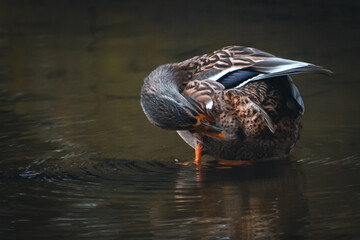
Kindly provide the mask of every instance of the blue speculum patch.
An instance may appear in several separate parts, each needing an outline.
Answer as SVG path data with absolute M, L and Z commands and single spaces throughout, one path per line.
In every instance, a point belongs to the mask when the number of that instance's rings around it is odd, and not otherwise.
M 225 75 L 217 81 L 223 85 L 224 85 L 225 89 L 227 89 L 235 87 L 239 85 L 243 82 L 259 74 L 259 73 L 251 71 L 242 70 L 238 70 L 229 73 Z

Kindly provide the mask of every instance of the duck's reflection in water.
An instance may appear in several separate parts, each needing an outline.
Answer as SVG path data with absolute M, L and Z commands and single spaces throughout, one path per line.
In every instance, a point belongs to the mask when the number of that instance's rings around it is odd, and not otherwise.
M 303 194 L 306 180 L 300 165 L 287 159 L 283 161 L 270 162 L 247 166 L 225 169 L 219 169 L 211 167 L 199 169 L 185 167 L 180 170 L 172 193 L 165 199 L 161 199 L 152 206 L 150 216 L 153 227 L 162 231 L 154 231 L 154 235 L 159 238 L 187 238 L 204 237 L 200 239 L 282 239 L 286 238 L 297 239 L 308 239 L 307 222 L 308 210 L 307 201 Z

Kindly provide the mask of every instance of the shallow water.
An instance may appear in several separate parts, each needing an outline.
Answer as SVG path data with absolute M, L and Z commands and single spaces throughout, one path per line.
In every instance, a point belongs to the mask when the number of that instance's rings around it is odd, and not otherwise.
M 360 131 L 358 96 L 359 83 L 355 67 L 359 65 L 358 57 L 359 47 L 359 5 L 356 1 L 288 2 L 235 3 L 231 1 L 219 5 L 217 1 L 207 1 L 206 5 L 195 2 L 145 1 L 125 4 L 116 1 L 0 1 L 0 239 L 239 239 L 360 239 L 360 179 L 358 173 L 360 169 L 359 139 Z M 304 75 L 294 77 L 306 104 L 302 137 L 288 159 L 231 168 L 220 169 L 210 162 L 208 168 L 199 169 L 192 165 L 184 166 L 176 163 L 193 161 L 193 151 L 173 132 L 161 130 L 149 124 L 139 105 L 139 92 L 144 78 L 158 65 L 169 62 L 179 61 L 232 44 L 253 46 L 283 57 L 312 62 L 335 71 L 335 76 Z

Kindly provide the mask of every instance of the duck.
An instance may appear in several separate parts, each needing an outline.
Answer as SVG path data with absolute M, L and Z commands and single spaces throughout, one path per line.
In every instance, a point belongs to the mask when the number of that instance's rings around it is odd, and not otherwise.
M 331 71 L 320 66 L 305 62 L 281 58 L 255 48 L 242 46 L 227 46 L 208 54 L 193 57 L 177 63 L 170 63 L 159 66 L 147 76 L 141 89 L 140 103 L 146 116 L 151 123 L 163 129 L 176 131 L 183 140 L 195 150 L 195 165 L 201 165 L 202 156 L 207 155 L 226 160 L 255 161 L 261 159 L 272 159 L 285 158 L 295 146 L 300 136 L 302 128 L 302 118 L 305 111 L 304 103 L 299 91 L 290 75 L 304 73 L 317 73 L 331 75 Z

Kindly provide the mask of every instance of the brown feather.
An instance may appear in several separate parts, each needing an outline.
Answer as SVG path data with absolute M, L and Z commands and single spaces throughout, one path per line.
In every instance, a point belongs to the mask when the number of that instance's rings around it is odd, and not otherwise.
M 144 85 L 156 84 L 156 86 L 144 86 L 142 92 L 142 106 L 148 117 L 153 116 L 153 122 L 158 119 L 164 120 L 162 125 L 175 123 L 180 136 L 192 147 L 219 158 L 249 160 L 263 158 L 285 157 L 298 141 L 302 127 L 302 119 L 303 103 L 300 95 L 288 74 L 306 72 L 328 72 L 326 70 L 314 65 L 295 61 L 278 58 L 271 54 L 250 47 L 228 46 L 209 54 L 194 57 L 179 63 L 169 64 L 158 68 L 150 74 Z M 212 76 L 229 73 L 229 71 L 221 72 L 230 68 L 238 70 L 248 68 L 244 71 L 255 71 L 261 78 L 255 81 L 248 81 L 240 87 L 232 88 L 227 84 L 227 89 L 219 82 L 212 80 Z M 189 124 L 192 116 L 199 121 L 189 129 L 177 127 Z M 168 103 L 173 104 L 168 108 L 163 107 L 160 111 L 158 103 Z M 186 106 L 185 112 L 189 118 L 184 118 L 178 110 Z M 269 70 L 276 73 L 269 78 L 264 74 Z M 298 72 L 292 70 L 292 66 L 303 66 Z M 176 115 L 163 119 L 170 110 Z M 220 139 L 215 136 L 226 136 L 226 139 Z M 201 118 L 205 119 L 206 125 L 202 124 Z M 283 76 L 281 71 L 287 71 Z M 175 101 L 168 101 L 171 97 Z M 213 132 L 206 131 L 213 128 Z M 154 89 L 154 94 L 149 90 Z M 165 114 L 159 116 L 159 112 Z M 170 84 L 175 82 L 175 86 Z

